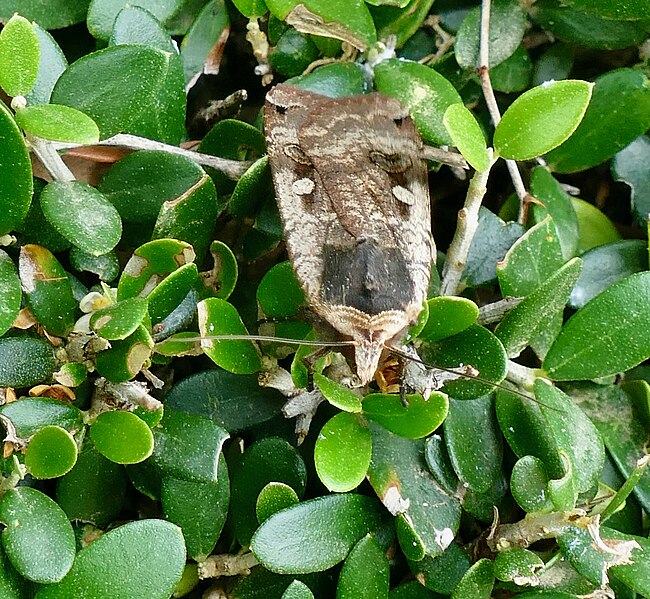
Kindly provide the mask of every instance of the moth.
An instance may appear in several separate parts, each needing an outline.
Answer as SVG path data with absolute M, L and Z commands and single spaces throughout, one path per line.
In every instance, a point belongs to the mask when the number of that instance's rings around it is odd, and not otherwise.
M 435 250 L 432 234 L 426 163 L 423 157 L 423 143 L 406 109 L 395 99 L 377 93 L 334 99 L 281 83 L 267 94 L 264 115 L 269 159 L 289 257 L 310 309 L 345 338 L 353 341 L 357 375 L 363 385 L 373 380 L 384 346 L 401 341 L 409 328 L 416 321 L 426 297 Z

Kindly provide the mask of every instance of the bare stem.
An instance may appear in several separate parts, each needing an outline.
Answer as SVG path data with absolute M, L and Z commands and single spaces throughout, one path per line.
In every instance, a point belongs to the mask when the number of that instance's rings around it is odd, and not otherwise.
M 59 155 L 56 150 L 53 143 L 39 138 L 29 136 L 28 140 L 31 147 L 38 158 L 52 178 L 58 181 L 74 181 L 75 177 Z
M 478 225 L 478 217 L 479 209 L 486 191 L 486 186 L 491 167 L 493 163 L 491 149 L 488 149 L 490 165 L 485 171 L 477 172 L 473 176 L 468 188 L 465 204 L 458 214 L 457 228 L 453 239 L 448 251 L 443 271 L 443 280 L 441 288 L 441 295 L 454 295 L 460 292 L 460 281 L 466 265 L 467 256 Z
M 209 556 L 205 561 L 199 564 L 199 575 L 200 579 L 213 578 L 218 578 L 224 576 L 229 576 L 246 575 L 250 573 L 250 569 L 260 563 L 251 552 L 239 555 L 227 554 Z
M 500 111 L 491 84 L 489 73 L 489 34 L 490 14 L 491 4 L 490 0 L 482 0 L 481 11 L 479 53 L 479 67 L 478 71 L 483 93 L 490 115 L 495 126 L 498 124 L 501 119 Z M 505 160 L 516 193 L 520 202 L 520 206 L 518 218 L 519 223 L 524 224 L 526 211 L 525 209 L 529 194 L 526 189 L 517 164 L 514 160 Z
M 223 173 L 231 179 L 236 180 L 251 166 L 252 162 L 232 160 L 191 151 L 175 146 L 129 134 L 119 134 L 95 144 L 101 146 L 113 146 L 136 150 L 154 150 L 185 157 L 203 166 L 207 166 Z M 52 146 L 58 150 L 74 149 L 83 146 L 78 144 L 51 142 Z

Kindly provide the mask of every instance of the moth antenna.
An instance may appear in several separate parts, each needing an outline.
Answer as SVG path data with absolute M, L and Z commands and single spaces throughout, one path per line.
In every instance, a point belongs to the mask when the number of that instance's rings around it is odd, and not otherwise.
M 240 334 L 242 335 L 231 335 L 226 334 L 222 335 L 200 336 L 192 337 L 188 337 L 173 339 L 174 342 L 191 342 L 207 340 L 224 341 L 244 340 L 249 341 L 262 341 L 279 342 L 297 345 L 304 345 L 320 347 L 344 347 L 356 345 L 355 341 L 351 341 L 326 342 L 314 340 L 305 340 L 277 337 L 272 336 Z
M 454 374 L 467 379 L 471 379 L 484 384 L 489 385 L 529 400 L 552 410 L 563 412 L 563 410 L 542 403 L 533 396 L 517 391 L 503 385 L 488 380 L 478 376 L 465 373 L 461 374 L 454 369 L 431 364 L 412 356 L 405 352 L 394 347 L 385 345 L 385 349 L 394 354 L 404 359 L 410 360 L 431 369 L 435 369 Z

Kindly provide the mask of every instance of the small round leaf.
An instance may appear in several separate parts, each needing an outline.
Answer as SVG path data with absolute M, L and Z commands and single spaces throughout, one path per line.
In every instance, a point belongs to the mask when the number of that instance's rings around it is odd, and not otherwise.
M 90 428 L 90 437 L 98 451 L 111 461 L 122 464 L 132 464 L 141 462 L 150 456 L 153 450 L 153 435 L 146 423 L 133 413 L 116 410 L 100 414 Z
M 84 144 L 93 144 L 99 142 L 99 129 L 93 120 L 82 112 L 68 106 L 49 104 L 41 104 L 27 107 L 18 111 L 16 115 L 16 121 L 21 128 L 31 135 L 48 140 Z
M 34 86 L 38 72 L 40 53 L 40 47 L 37 35 L 29 21 L 16 13 L 4 26 L 0 34 L 0 85 L 9 96 L 23 96 L 29 93 Z
M 257 519 L 260 524 L 262 523 L 275 513 L 299 503 L 299 497 L 291 486 L 280 482 L 270 482 L 261 490 L 255 506 Z
M 43 479 L 57 478 L 64 475 L 72 469 L 77 459 L 77 447 L 73 436 L 66 430 L 58 426 L 46 426 L 39 430 L 30 440 L 25 452 L 25 464 L 29 473 L 36 478 Z
M 314 373 L 314 382 L 329 403 L 343 411 L 356 413 L 361 412 L 362 406 L 360 398 L 350 389 L 341 384 L 334 381 L 319 373 Z

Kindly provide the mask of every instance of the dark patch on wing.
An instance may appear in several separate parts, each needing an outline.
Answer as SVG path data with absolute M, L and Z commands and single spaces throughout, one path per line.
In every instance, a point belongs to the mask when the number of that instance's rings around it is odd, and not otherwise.
M 388 310 L 403 310 L 412 300 L 414 293 L 413 284 L 408 274 L 408 266 L 400 249 L 392 247 L 384 248 L 376 240 L 360 238 L 355 245 L 347 247 L 325 245 L 323 253 L 324 270 L 323 275 L 322 294 L 324 302 L 333 305 L 347 305 L 370 315 L 375 315 Z

